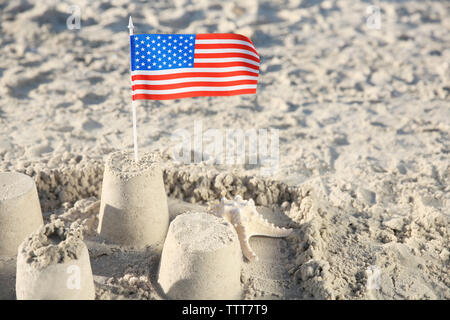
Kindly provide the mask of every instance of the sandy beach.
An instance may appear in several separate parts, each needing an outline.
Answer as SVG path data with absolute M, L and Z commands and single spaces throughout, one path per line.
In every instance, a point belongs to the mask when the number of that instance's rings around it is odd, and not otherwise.
M 450 299 L 450 4 L 445 1 L 321 1 L 317 0 L 237 1 L 178 0 L 168 1 L 45 1 L 16 0 L 0 2 L 0 172 L 15 171 L 27 174 L 35 179 L 45 224 L 58 219 L 83 230 L 94 278 L 96 299 L 168 299 L 156 281 L 161 253 L 153 248 L 136 249 L 104 243 L 97 235 L 105 158 L 114 150 L 133 150 L 129 56 L 128 17 L 132 15 L 136 33 L 239 33 L 251 38 L 261 58 L 257 94 L 229 97 L 207 97 L 162 101 L 142 101 L 137 104 L 138 150 L 155 152 L 160 155 L 170 221 L 187 211 L 205 212 L 223 197 L 231 198 L 239 194 L 245 199 L 254 199 L 259 213 L 276 225 L 295 229 L 287 238 L 253 237 L 249 242 L 260 259 L 257 263 L 243 260 L 241 271 L 242 299 Z M 175 132 L 187 132 L 193 144 L 198 130 L 203 133 L 212 129 L 225 133 L 227 129 L 274 130 L 279 136 L 277 166 L 270 174 L 262 174 L 262 164 L 215 164 L 208 160 L 187 164 L 176 162 L 175 151 L 181 142 L 174 137 Z M 0 256 L 0 299 L 14 299 L 16 256 Z M 80 14 L 80 29 L 68 29 L 69 18 L 78 9 Z M 373 24 L 377 7 L 379 11 L 379 25 Z

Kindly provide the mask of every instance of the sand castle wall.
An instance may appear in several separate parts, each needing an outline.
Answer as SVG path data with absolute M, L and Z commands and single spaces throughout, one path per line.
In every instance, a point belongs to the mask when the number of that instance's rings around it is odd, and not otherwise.
M 281 205 L 286 202 L 301 202 L 301 199 L 309 194 L 309 189 L 290 186 L 281 182 L 263 178 L 221 172 L 212 168 L 202 170 L 193 165 L 177 167 L 172 164 L 170 159 L 162 158 L 161 166 L 167 196 L 181 199 L 191 203 L 204 203 L 214 200 L 218 200 L 223 197 L 231 198 L 238 194 L 246 198 L 254 199 L 256 205 Z M 28 167 L 17 170 L 34 177 L 39 194 L 43 211 L 47 211 L 59 207 L 62 203 L 67 202 L 72 204 L 78 200 L 94 196 L 100 199 L 104 169 L 103 161 L 91 159 L 84 159 L 70 165 L 63 163 L 58 169 L 45 167 L 36 168 L 32 163 Z

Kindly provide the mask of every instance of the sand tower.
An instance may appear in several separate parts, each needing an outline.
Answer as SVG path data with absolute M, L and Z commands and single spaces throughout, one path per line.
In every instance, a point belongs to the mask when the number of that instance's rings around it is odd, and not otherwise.
M 31 177 L 20 173 L 12 172 L 0 173 L 0 256 L 15 256 L 19 245 L 25 238 L 40 227 L 43 223 L 43 219 L 35 182 Z
M 162 254 L 158 281 L 167 296 L 172 299 L 239 299 L 241 295 L 240 279 L 242 259 L 242 253 L 237 235 L 233 227 L 226 221 L 210 214 L 193 212 L 194 213 L 185 213 L 175 218 L 170 225 L 164 246 Z
M 148 153 L 141 156 L 138 162 L 134 161 L 132 153 L 121 151 L 110 154 L 106 162 L 102 187 L 99 228 L 99 235 L 112 242 L 123 245 L 137 247 L 144 247 L 150 245 L 161 248 L 167 231 L 169 220 L 167 197 L 165 191 L 162 173 L 156 155 Z
M 95 289 L 88 251 L 83 241 L 80 229 L 70 229 L 65 227 L 63 221 L 57 220 L 43 226 L 24 241 L 19 247 L 17 259 L 16 288 L 17 299 L 22 300 L 91 300 L 95 298 Z

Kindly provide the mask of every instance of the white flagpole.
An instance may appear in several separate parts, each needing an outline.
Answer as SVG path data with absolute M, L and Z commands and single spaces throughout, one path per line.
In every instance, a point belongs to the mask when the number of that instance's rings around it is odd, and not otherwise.
M 134 150 L 134 154 L 135 162 L 139 161 L 138 160 L 138 154 L 137 135 L 137 131 L 136 108 L 134 100 L 132 100 L 132 108 L 133 128 L 133 132 Z M 134 24 L 133 26 L 131 15 L 129 18 L 129 24 L 128 26 L 129 30 L 129 34 L 131 37 L 134 33 Z M 130 60 L 130 71 L 131 69 L 131 58 Z M 130 51 L 130 56 L 131 54 L 131 49 Z M 130 78 L 131 80 L 131 75 Z M 132 86 L 132 81 L 131 84 Z

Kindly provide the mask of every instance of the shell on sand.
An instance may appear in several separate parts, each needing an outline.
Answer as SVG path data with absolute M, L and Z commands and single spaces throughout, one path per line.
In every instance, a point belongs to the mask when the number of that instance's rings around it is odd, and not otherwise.
M 232 200 L 229 200 L 223 197 L 218 205 L 212 207 L 211 212 L 217 216 L 221 217 L 229 222 L 233 225 L 237 232 L 241 246 L 242 251 L 245 257 L 250 261 L 258 260 L 257 256 L 251 248 L 248 240 L 253 236 L 260 236 L 275 237 L 279 238 L 288 236 L 292 231 L 292 229 L 282 228 L 275 226 L 262 217 L 257 211 L 253 199 L 245 200 L 239 195 Z

